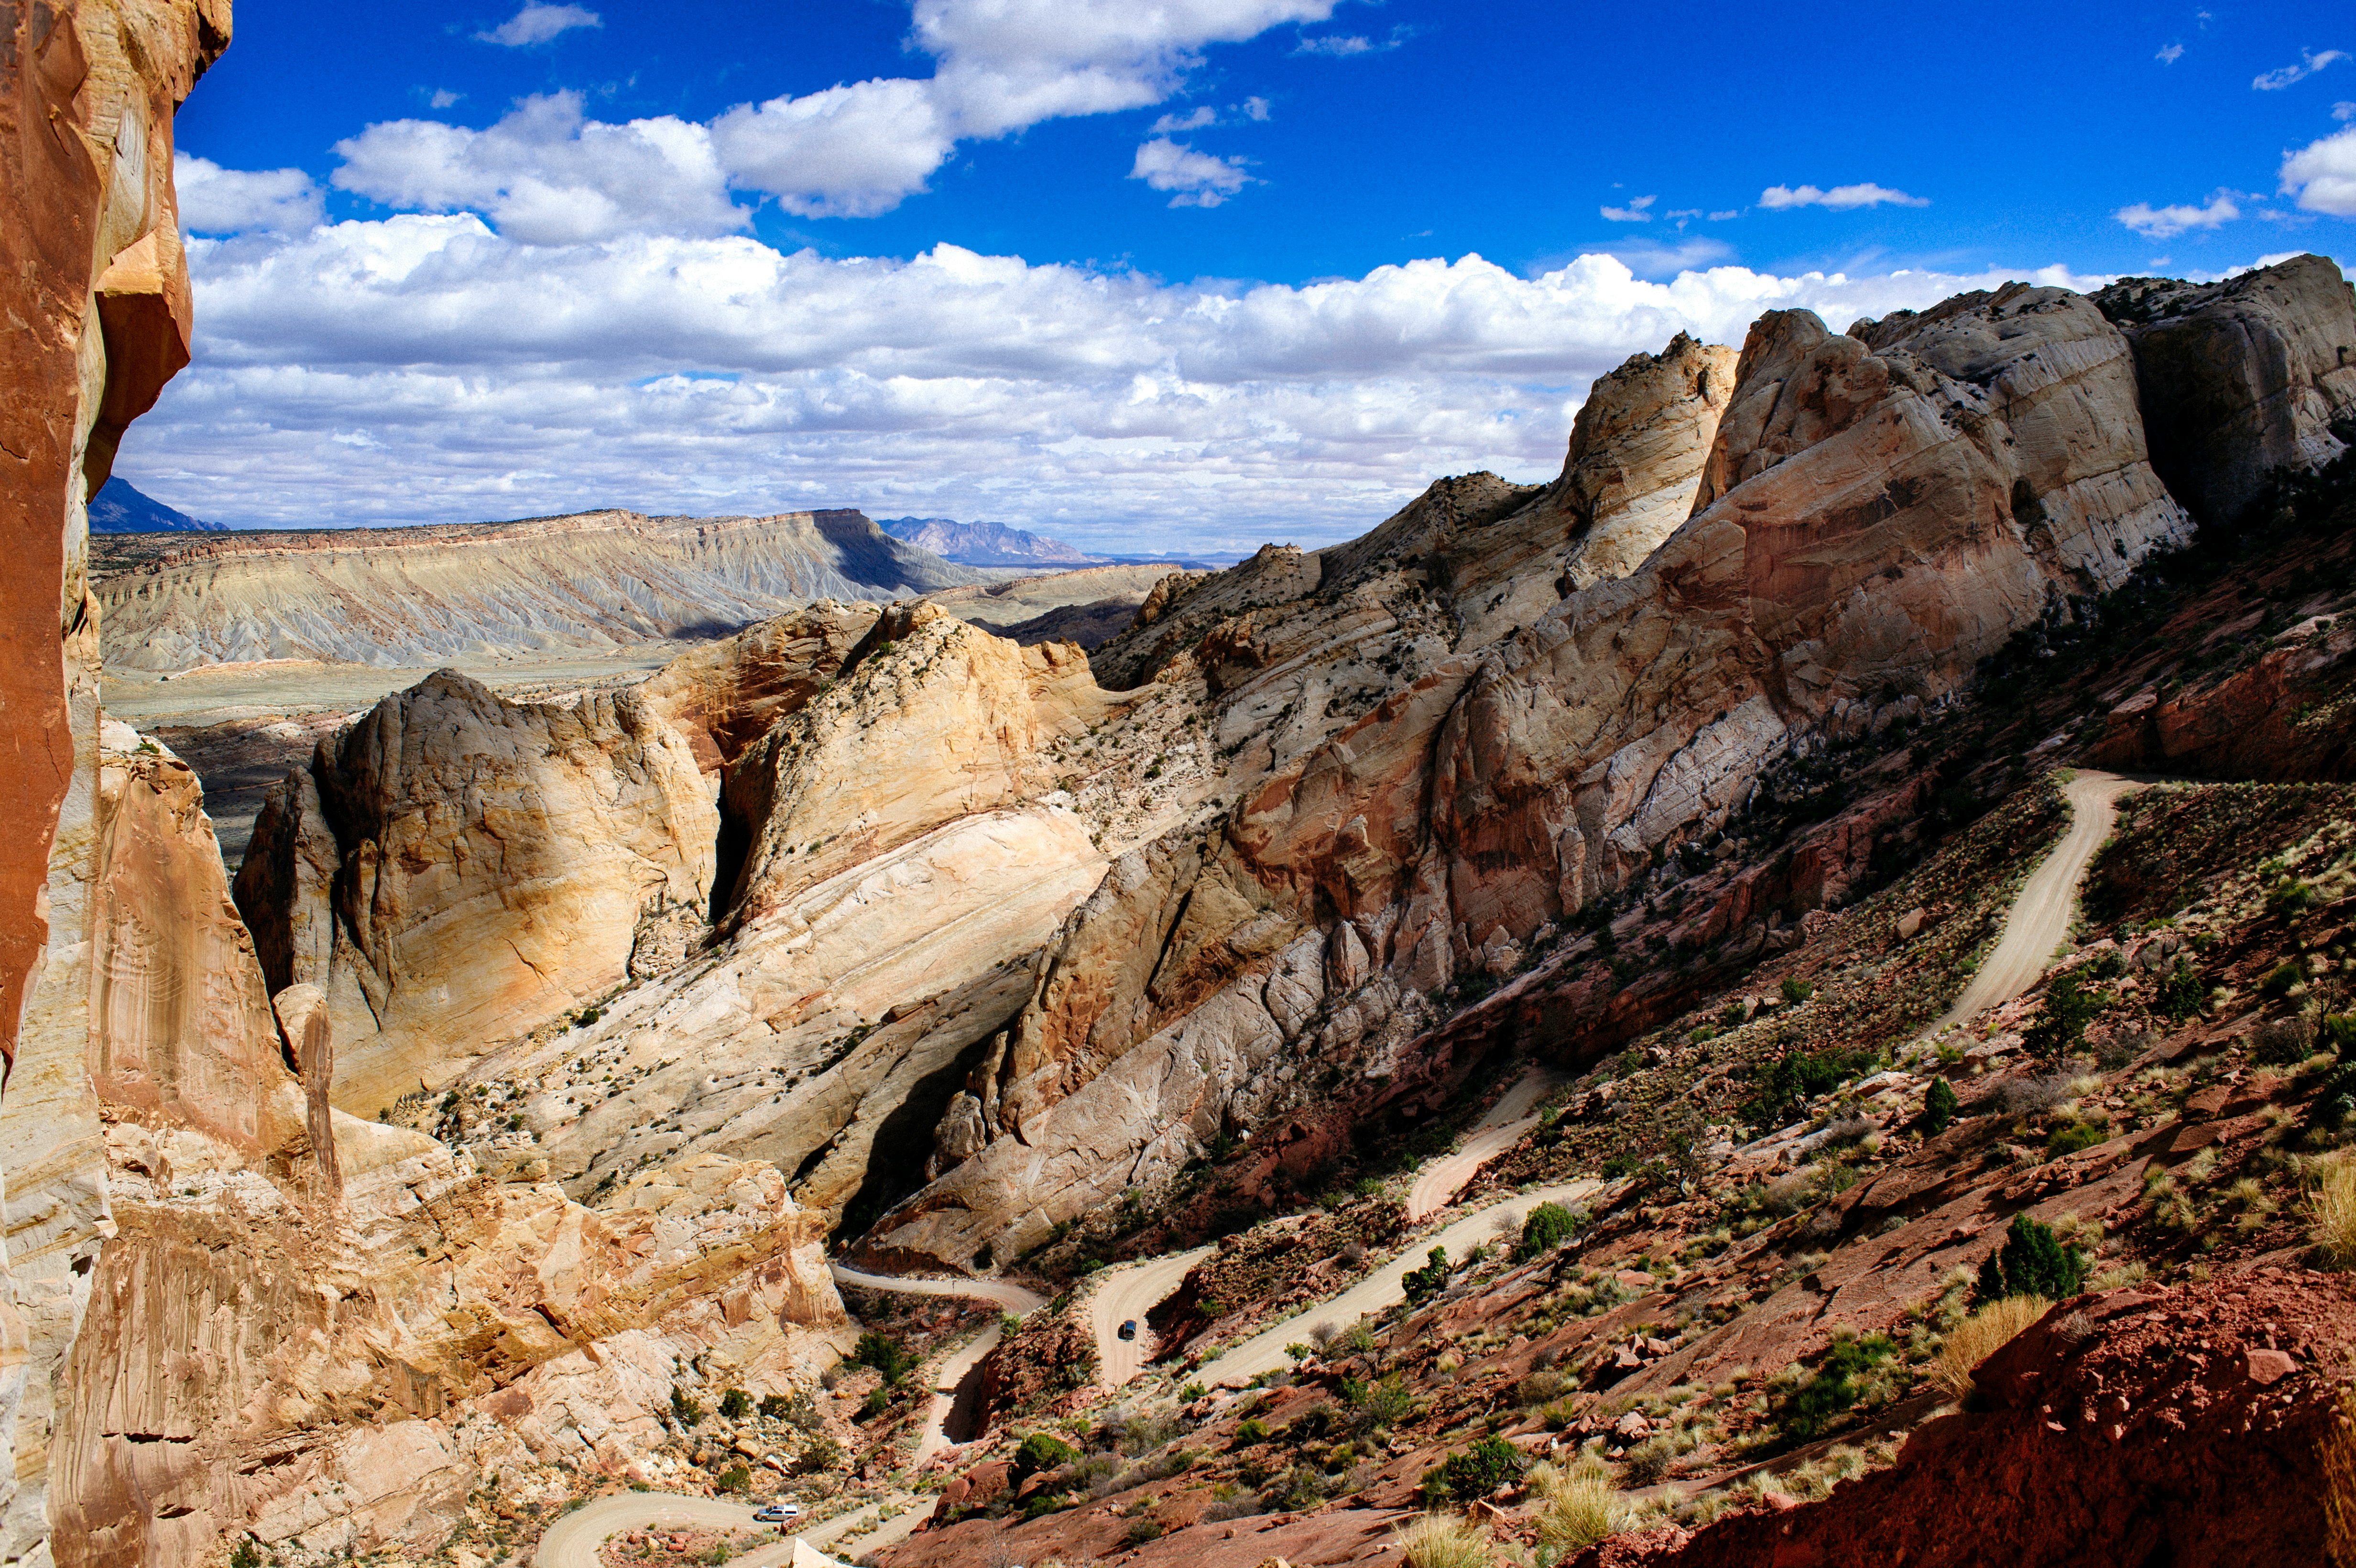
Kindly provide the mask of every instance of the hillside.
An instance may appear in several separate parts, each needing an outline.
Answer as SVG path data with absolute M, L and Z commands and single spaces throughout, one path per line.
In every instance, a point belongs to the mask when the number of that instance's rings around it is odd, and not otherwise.
M 2031 1561 L 2316 1562 L 2331 1514 L 2315 1461 L 2338 1412 L 2356 1217 L 2356 1001 L 2343 982 L 2356 896 L 2356 293 L 2308 256 L 2211 285 L 2137 280 L 2094 296 L 2018 283 L 1836 330 L 1806 310 L 1768 312 L 1737 348 L 1679 336 L 1596 380 L 1550 484 L 1451 476 L 1355 540 L 1194 574 L 1108 567 L 995 586 L 841 512 L 701 523 L 612 514 L 352 539 L 324 534 L 108 544 L 100 612 L 124 658 L 365 658 L 715 633 L 643 679 L 511 695 L 444 668 L 348 720 L 292 730 L 232 883 L 191 769 L 152 738 L 108 723 L 56 918 L 81 922 L 82 1030 L 51 1027 L 9 1091 L 82 1166 L 11 1156 L 12 1199 L 84 1252 L 87 1310 L 37 1323 L 60 1564 L 519 1559 L 597 1521 L 750 1523 L 735 1499 L 796 1498 L 827 1535 L 894 1568 L 1105 1559 L 1182 1563 L 1984 1563 L 1987 1530 Z M 1054 617 L 1120 630 L 1090 651 L 1036 633 Z M 2104 767 L 2205 780 L 2143 787 Z
M 818 598 L 887 600 L 991 579 L 890 538 L 857 511 L 791 513 L 764 517 L 650 517 L 624 510 L 508 522 L 344 531 L 243 531 L 199 540 L 152 535 L 94 539 L 91 555 L 110 669 L 168 673 L 208 663 L 287 658 L 418 667 L 486 654 L 606 650 L 658 640 L 716 635 Z

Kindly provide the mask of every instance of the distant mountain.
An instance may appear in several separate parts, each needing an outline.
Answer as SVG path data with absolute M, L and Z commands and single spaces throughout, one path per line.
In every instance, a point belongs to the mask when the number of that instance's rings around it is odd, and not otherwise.
M 904 517 L 878 519 L 878 524 L 888 535 L 959 564 L 981 567 L 1029 567 L 1066 568 L 1102 564 L 1106 558 L 1087 554 L 1058 540 L 995 523 L 961 523 L 947 518 Z
M 119 476 L 110 477 L 88 506 L 89 526 L 92 533 L 135 533 L 166 531 L 227 531 L 227 525 L 196 518 L 146 496 Z

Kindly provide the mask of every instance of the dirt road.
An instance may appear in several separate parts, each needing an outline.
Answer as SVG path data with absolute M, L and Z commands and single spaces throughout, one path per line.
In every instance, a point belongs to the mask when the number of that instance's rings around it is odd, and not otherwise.
M 1031 1311 L 1044 1304 L 1044 1298 L 1021 1286 L 1000 1281 L 951 1278 L 940 1279 L 873 1275 L 834 1263 L 830 1270 L 836 1282 L 859 1287 L 907 1295 L 961 1297 L 991 1301 L 1018 1315 Z
M 1531 1190 L 1485 1206 L 1430 1237 L 1417 1240 L 1405 1252 L 1338 1296 L 1272 1326 L 1204 1366 L 1195 1376 L 1207 1385 L 1244 1383 L 1262 1372 L 1290 1365 L 1285 1346 L 1306 1339 L 1309 1328 L 1323 1321 L 1340 1328 L 1404 1300 L 1404 1275 L 1422 1265 L 1431 1246 L 1445 1246 L 1451 1260 L 1459 1260 L 1477 1243 L 1497 1240 L 1499 1218 L 1505 1218 L 1515 1236 L 1527 1211 L 1547 1200 L 1572 1207 L 1601 1186 L 1600 1181 L 1588 1179 Z
M 1415 1178 L 1408 1200 L 1408 1219 L 1417 1221 L 1448 1205 L 1487 1162 L 1509 1148 L 1536 1125 L 1537 1116 L 1528 1114 L 1532 1105 L 1565 1081 L 1552 1071 L 1534 1070 L 1515 1084 L 1469 1133 L 1459 1149 L 1431 1162 Z
M 2117 800 L 2146 784 L 2104 772 L 2080 771 L 2063 788 L 2074 816 L 2067 835 L 2029 877 L 2007 918 L 2001 935 L 1959 997 L 1931 1031 L 1935 1033 L 1967 1021 L 1986 1009 L 2021 995 L 2035 984 L 2070 932 L 2079 887 L 2089 860 L 2115 827 Z
M 1149 1360 L 1158 1340 L 1144 1320 L 1149 1310 L 1174 1291 L 1195 1263 L 1214 1250 L 1208 1246 L 1156 1258 L 1109 1273 L 1090 1301 L 1090 1319 L 1101 1362 L 1098 1381 L 1107 1389 L 1119 1387 L 1134 1378 Z M 1117 1334 L 1121 1322 L 1134 1320 L 1139 1325 L 1136 1339 L 1123 1342 Z

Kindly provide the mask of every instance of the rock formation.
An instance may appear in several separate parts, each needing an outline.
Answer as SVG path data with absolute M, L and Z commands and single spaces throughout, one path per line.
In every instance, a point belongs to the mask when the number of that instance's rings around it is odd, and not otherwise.
M 391 699 L 323 747 L 311 774 L 293 774 L 266 803 L 239 879 L 239 901 L 260 935 L 263 970 L 273 988 L 310 982 L 326 991 L 339 1033 L 337 1103 L 369 1115 L 408 1092 L 439 1085 L 469 1059 L 624 983 L 675 962 L 709 912 L 718 821 L 689 742 L 635 691 L 587 697 L 573 704 L 509 704 L 466 677 L 445 671 Z
M 886 599 L 987 580 L 988 575 L 890 539 L 859 512 L 843 510 L 746 517 L 653 517 L 621 510 L 509 522 L 372 530 L 116 536 L 102 541 L 97 586 L 113 667 L 166 673 L 216 661 L 301 658 L 391 666 L 432 666 L 486 653 L 598 651 L 729 631 L 819 599 Z
M 10 1083 L 0 1115 L 9 1275 L 0 1321 L 0 1556 L 18 1560 L 47 1550 L 46 1477 L 56 1377 L 76 1331 L 109 1210 L 87 1064 L 98 766 L 98 624 L 87 571 L 87 499 L 105 484 L 121 434 L 188 357 L 190 302 L 171 179 L 173 113 L 229 39 L 227 0 L 71 0 L 12 9 L 0 25 L 0 187 L 11 194 L 0 235 L 0 304 L 10 325 L 0 352 L 0 520 L 12 563 L 0 599 L 0 772 L 11 781 L 0 808 L 0 1050 Z
M 2318 467 L 2356 442 L 2356 294 L 2335 261 L 2309 253 L 2208 285 L 2159 279 L 2125 279 L 2093 296 L 2100 308 L 2126 333 L 2134 347 L 2144 417 L 2154 465 L 2171 491 L 2204 522 L 2233 525 L 2276 469 Z

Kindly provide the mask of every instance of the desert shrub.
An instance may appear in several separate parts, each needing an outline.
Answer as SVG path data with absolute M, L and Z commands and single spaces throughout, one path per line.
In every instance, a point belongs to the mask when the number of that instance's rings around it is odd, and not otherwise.
M 1239 1446 L 1267 1442 L 1270 1435 L 1269 1429 L 1265 1423 L 1256 1418 L 1248 1418 L 1238 1424 L 1236 1435 L 1236 1442 Z
M 2254 1062 L 2269 1065 L 2285 1065 L 2305 1060 L 2314 1041 L 2314 1026 L 2304 1015 L 2268 1020 L 2254 1030 L 2251 1056 Z
M 1429 1251 L 1425 1266 L 1408 1272 L 1403 1276 L 1402 1285 L 1408 1302 L 1418 1303 L 1440 1292 L 1448 1284 L 1451 1270 L 1446 1250 L 1441 1246 L 1434 1246 Z
M 2072 1098 L 2072 1079 L 2066 1072 L 2041 1076 L 2008 1078 L 1995 1085 L 1981 1100 L 1975 1102 L 1975 1111 L 2004 1116 L 2035 1115 Z
M 1414 1408 L 1414 1395 L 1400 1376 L 1395 1372 L 1372 1384 L 1355 1383 L 1354 1380 L 1344 1380 L 1344 1392 L 1356 1410 L 1353 1424 L 1360 1431 L 1371 1431 L 1396 1425 L 1408 1418 Z
M 2341 1160 L 2326 1167 L 2309 1200 L 2310 1237 L 2334 1266 L 2345 1269 L 2356 1265 L 2356 1162 Z
M 2023 1030 L 2024 1046 L 2033 1054 L 2049 1059 L 2067 1054 L 2083 1044 L 2085 1029 L 2106 998 L 2085 990 L 2080 972 L 2073 970 L 2056 976 L 2049 984 L 2040 1014 Z
M 871 1330 L 862 1334 L 857 1342 L 852 1360 L 881 1371 L 887 1385 L 897 1385 L 918 1365 L 919 1358 L 887 1337 Z
M 1524 1219 L 1520 1240 L 1515 1251 L 1516 1260 L 1526 1260 L 1553 1249 L 1570 1238 L 1579 1228 L 1579 1219 L 1570 1210 L 1558 1203 L 1543 1202 L 1533 1208 Z
M 262 1554 L 255 1541 L 249 1537 L 240 1541 L 230 1555 L 230 1568 L 262 1568 Z
M 2297 963 L 2286 961 L 2278 965 L 2263 977 L 2258 986 L 2260 995 L 2270 999 L 2277 999 L 2286 996 L 2305 979 L 2304 972 Z
M 1563 1392 L 1567 1381 L 1560 1373 L 1549 1371 L 1533 1372 L 1520 1381 L 1515 1392 L 1515 1402 L 1521 1406 L 1539 1406 L 1552 1402 Z
M 691 1427 L 701 1423 L 705 1414 L 702 1405 L 679 1385 L 674 1385 L 669 1395 L 669 1407 L 674 1417 L 682 1427 Z
M 786 1417 L 792 1408 L 792 1402 L 787 1395 L 772 1393 L 761 1398 L 757 1405 L 758 1413 L 765 1419 L 780 1419 Z
M 2082 1121 L 2057 1129 L 2048 1137 L 2046 1148 L 2049 1157 L 2061 1157 L 2093 1147 L 2106 1140 L 2109 1136 L 2108 1127 L 2104 1124 Z
M 1754 1093 L 1740 1108 L 1740 1115 L 1753 1126 L 1780 1125 L 1796 1117 L 1803 1105 L 1833 1090 L 1871 1061 L 1870 1053 L 1833 1051 L 1813 1053 L 1791 1050 L 1753 1074 Z
M 2045 1297 L 2032 1294 L 2008 1296 L 1993 1301 L 1966 1318 L 1944 1337 L 1931 1373 L 1933 1382 L 1958 1400 L 1971 1392 L 1975 1370 L 1988 1357 L 2043 1316 L 2051 1305 Z
M 1943 1132 L 1952 1124 L 1958 1107 L 1958 1099 L 1951 1084 L 1944 1078 L 1934 1078 L 1925 1094 L 1923 1119 L 1925 1130 L 1933 1135 Z
M 2032 1296 L 2058 1301 L 2080 1294 L 2091 1262 L 2083 1251 L 2063 1245 L 2051 1227 L 2023 1212 L 2014 1215 L 2003 1245 L 1984 1261 L 1977 1274 L 1976 1299 L 1982 1305 L 2013 1296 Z
M 753 1412 L 753 1401 L 743 1390 L 731 1388 L 723 1394 L 719 1407 L 722 1416 L 731 1420 L 743 1420 Z
M 2172 967 L 2161 979 L 2157 989 L 2155 1008 L 2172 1021 L 2180 1023 L 2200 1012 L 2206 1000 L 2206 989 L 2185 958 L 2179 955 Z
M 1072 1463 L 1079 1458 L 1079 1451 L 1048 1433 L 1034 1433 L 1024 1438 L 1015 1452 L 1012 1473 L 1012 1483 L 1017 1486 L 1033 1475 Z
M 750 1476 L 748 1468 L 742 1465 L 734 1465 L 723 1469 L 715 1479 L 714 1485 L 717 1491 L 726 1494 L 742 1492 L 749 1488 Z
M 1341 1331 L 1334 1342 L 1336 1349 L 1344 1354 L 1365 1354 L 1375 1349 L 1375 1339 L 1371 1330 L 1362 1321 L 1352 1325 Z
M 1130 1545 L 1141 1545 L 1160 1538 L 1165 1531 L 1165 1526 L 1149 1512 L 1132 1520 L 1125 1534 L 1125 1541 Z
M 1419 1486 L 1427 1508 L 1448 1500 L 1469 1501 L 1484 1497 L 1520 1477 L 1526 1462 L 1518 1447 L 1500 1436 L 1482 1439 L 1464 1451 L 1451 1454 L 1426 1473 Z
M 1590 1457 L 1584 1457 L 1567 1471 L 1549 1464 L 1541 1464 L 1531 1472 L 1531 1484 L 1540 1499 L 1532 1519 L 1541 1542 L 1573 1552 L 1604 1541 L 1622 1527 L 1625 1511 L 1603 1466 Z
M 1407 1568 L 1490 1568 L 1495 1558 L 1492 1543 L 1486 1533 L 1464 1520 L 1442 1514 L 1425 1513 L 1399 1529 L 1398 1540 Z
M 1622 1475 L 1633 1486 L 1648 1487 L 1655 1485 L 1665 1479 L 1677 1451 L 1674 1439 L 1664 1434 L 1648 1438 L 1629 1449 L 1622 1461 Z
M 1786 1440 L 1797 1443 L 1812 1442 L 1827 1425 L 1855 1406 L 1860 1395 L 1859 1379 L 1896 1355 L 1896 1345 L 1888 1336 L 1877 1333 L 1861 1337 L 1837 1332 L 1816 1371 L 1807 1381 L 1779 1398 L 1771 1396 L 1778 1428 Z
M 1778 989 L 1784 1002 L 1794 1004 L 1805 1002 L 1812 997 L 1815 988 L 1813 985 L 1795 976 L 1783 978 Z

